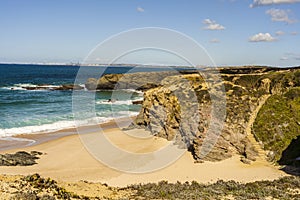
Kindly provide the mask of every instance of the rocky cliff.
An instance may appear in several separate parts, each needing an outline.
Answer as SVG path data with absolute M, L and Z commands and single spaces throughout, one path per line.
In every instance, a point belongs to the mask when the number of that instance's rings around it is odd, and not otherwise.
M 278 160 L 283 152 L 295 137 L 300 135 L 299 118 L 291 116 L 287 117 L 291 123 L 265 117 L 266 113 L 257 111 L 259 117 L 253 116 L 259 105 L 265 110 L 264 101 L 267 106 L 271 100 L 279 95 L 281 98 L 288 96 L 298 97 L 293 90 L 299 90 L 300 82 L 300 69 L 289 69 L 267 68 L 239 68 L 231 69 L 225 68 L 219 70 L 225 88 L 226 96 L 226 115 L 222 131 L 213 147 L 207 155 L 203 156 L 202 153 L 205 149 L 205 140 L 211 119 L 211 93 L 209 93 L 206 82 L 200 74 L 192 74 L 177 76 L 171 76 L 166 78 L 161 82 L 160 86 L 149 90 L 145 92 L 143 105 L 140 113 L 136 119 L 136 125 L 148 128 L 154 134 L 169 140 L 174 140 L 181 147 L 186 147 L 190 150 L 197 161 L 206 160 L 213 161 L 217 161 L 225 159 L 237 154 L 241 156 L 241 160 L 247 163 L 255 160 L 259 157 L 260 148 L 264 148 L 270 161 Z M 290 116 L 294 113 L 299 113 L 299 98 L 290 109 Z M 180 101 L 177 99 L 190 99 L 190 93 L 195 93 L 198 102 L 192 101 Z M 277 132 L 279 124 L 279 128 L 284 126 L 288 127 L 284 135 Z M 200 119 L 195 128 L 195 108 L 196 106 Z M 253 134 L 260 145 L 255 144 L 251 138 Z M 277 123 L 276 127 L 271 128 L 269 127 Z M 188 80 L 190 87 L 185 86 Z M 295 130 L 292 133 L 287 131 L 291 129 Z M 189 110 L 192 112 L 183 112 L 183 110 Z M 254 117 L 252 122 L 250 122 L 250 117 Z M 247 134 L 247 126 L 250 130 Z M 271 139 L 275 137 L 277 140 Z
M 129 88 L 145 90 L 144 99 L 141 110 L 132 127 L 142 127 L 150 130 L 153 134 L 173 141 L 181 148 L 187 148 L 193 155 L 196 161 L 219 161 L 237 155 L 241 155 L 241 161 L 248 163 L 262 157 L 267 156 L 269 161 L 279 161 L 286 149 L 290 149 L 289 145 L 300 135 L 300 99 L 299 95 L 300 81 L 300 68 L 241 67 L 234 67 L 234 68 L 205 69 L 201 74 L 191 71 L 187 73 L 161 72 L 141 73 L 126 75 L 107 75 L 97 80 L 89 80 L 86 85 L 91 85 L 86 88 L 97 89 Z M 214 113 L 222 112 L 225 110 L 223 119 L 216 119 Z M 210 130 L 216 125 L 222 128 L 219 134 Z M 292 149 L 294 155 L 287 160 L 293 160 L 300 155 Z M 212 102 L 220 102 L 225 100 L 224 108 L 220 105 Z M 215 81 L 214 75 L 220 74 L 219 81 Z M 224 91 L 224 99 L 219 95 Z
M 201 160 L 218 161 L 228 158 L 235 154 L 243 155 L 245 159 L 254 160 L 257 153 L 248 140 L 247 135 L 245 131 L 250 114 L 259 100 L 249 91 L 231 81 L 225 81 L 226 97 L 227 102 L 225 123 L 222 132 L 218 137 L 213 145 L 213 149 L 202 149 L 205 145 L 205 139 L 210 126 L 212 105 L 211 96 L 204 80 L 199 74 L 194 74 L 167 78 L 162 82 L 162 86 L 149 90 L 145 93 L 143 106 L 141 111 L 136 120 L 137 125 L 149 128 L 154 134 L 169 140 L 174 139 L 179 146 L 188 148 L 192 153 L 195 159 L 199 161 Z M 190 93 L 194 93 L 198 101 L 189 101 L 190 97 Z M 187 87 L 184 80 L 188 81 L 191 87 Z M 203 156 L 201 152 L 205 152 L 209 151 L 208 155 Z M 179 103 L 178 99 L 188 99 Z M 199 120 L 195 120 L 196 114 L 197 112 Z M 188 112 L 181 112 L 186 109 Z

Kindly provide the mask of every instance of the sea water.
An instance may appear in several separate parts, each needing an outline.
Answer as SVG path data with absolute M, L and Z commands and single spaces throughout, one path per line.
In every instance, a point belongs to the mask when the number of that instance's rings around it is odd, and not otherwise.
M 67 128 L 75 127 L 72 105 L 72 97 L 73 91 L 67 91 L 51 90 L 51 88 L 56 88 L 63 84 L 73 84 L 78 75 L 77 73 L 82 66 L 52 65 L 4 64 L 0 64 L 0 138 L 9 137 L 20 134 L 29 134 L 49 132 L 55 131 Z M 139 100 L 143 98 L 143 94 L 141 92 L 129 90 L 117 90 L 113 91 L 107 90 L 103 90 L 95 92 L 95 113 L 96 119 L 81 119 L 80 125 L 90 125 L 101 122 L 106 122 L 112 119 L 137 115 L 140 109 L 140 105 L 136 105 L 132 103 L 135 100 Z M 104 67 L 86 66 L 86 73 L 79 84 L 83 86 L 86 79 L 91 77 L 98 78 L 102 75 L 110 73 L 128 73 L 133 67 L 127 66 L 118 67 L 116 66 Z M 157 68 L 142 67 L 134 69 L 137 71 L 150 71 L 167 70 L 169 69 Z M 33 90 L 28 90 L 27 87 L 34 87 L 42 85 L 43 89 Z M 112 99 L 112 95 L 119 97 L 110 102 L 109 99 Z M 84 89 L 80 92 L 91 92 Z

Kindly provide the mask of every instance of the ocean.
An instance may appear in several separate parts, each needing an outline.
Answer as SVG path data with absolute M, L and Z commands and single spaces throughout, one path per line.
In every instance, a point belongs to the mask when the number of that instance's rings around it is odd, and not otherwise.
M 21 134 L 30 134 L 51 132 L 73 127 L 75 126 L 73 117 L 72 102 L 72 90 L 63 91 L 57 90 L 51 90 L 65 84 L 73 84 L 76 78 L 80 66 L 44 65 L 0 64 L 0 138 L 10 137 Z M 107 122 L 115 118 L 120 118 L 137 115 L 141 105 L 136 105 L 131 102 L 143 99 L 143 93 L 136 91 L 123 90 L 113 91 L 105 90 L 103 91 L 97 91 L 95 95 L 95 107 L 96 119 L 82 118 L 81 125 L 92 125 L 98 123 Z M 98 78 L 100 74 L 119 73 L 126 73 L 134 67 L 118 66 L 102 67 L 86 66 L 84 77 L 80 77 L 81 82 L 79 84 L 83 86 L 86 79 L 91 77 Z M 135 67 L 135 72 L 140 71 L 150 71 L 169 70 L 163 68 Z M 109 102 L 112 97 L 112 93 L 119 98 L 115 101 Z M 29 88 L 40 87 L 42 88 L 33 90 Z M 83 88 L 82 92 L 90 92 Z

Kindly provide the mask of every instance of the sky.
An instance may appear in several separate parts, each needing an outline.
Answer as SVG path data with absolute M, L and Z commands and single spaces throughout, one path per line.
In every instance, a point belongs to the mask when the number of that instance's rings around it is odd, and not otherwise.
M 0 0 L 0 63 L 59 63 L 82 62 L 98 44 L 125 31 L 147 27 L 156 27 L 175 31 L 183 34 L 198 43 L 207 53 L 216 65 L 222 66 L 229 65 L 258 65 L 281 66 L 300 66 L 300 12 L 300 0 L 25 0 Z M 139 63 L 147 64 L 152 61 L 159 64 L 177 63 L 175 56 L 162 54 L 153 58 L 147 56 L 154 53 L 146 49 L 146 51 L 132 54 L 118 62 Z M 97 61 L 102 64 L 109 60 L 102 54 Z M 116 49 L 127 42 L 121 42 L 112 47 Z M 147 36 L 138 36 L 143 38 L 147 41 Z M 197 52 L 190 52 L 197 57 Z M 204 60 L 201 64 L 207 65 Z M 108 50 L 114 52 L 113 48 Z

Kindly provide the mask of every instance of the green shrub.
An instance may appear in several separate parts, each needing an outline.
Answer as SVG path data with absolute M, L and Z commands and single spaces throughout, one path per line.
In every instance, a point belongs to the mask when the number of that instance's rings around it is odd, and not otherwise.
M 263 142 L 265 150 L 269 150 L 275 152 L 275 157 L 270 160 L 277 161 L 281 158 L 283 152 L 291 143 L 293 139 L 300 135 L 300 88 L 292 88 L 284 94 L 280 94 L 272 96 L 268 99 L 259 112 L 254 124 L 253 129 L 254 134 L 257 139 Z

